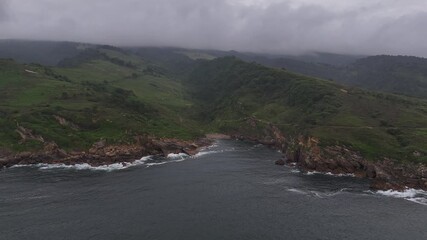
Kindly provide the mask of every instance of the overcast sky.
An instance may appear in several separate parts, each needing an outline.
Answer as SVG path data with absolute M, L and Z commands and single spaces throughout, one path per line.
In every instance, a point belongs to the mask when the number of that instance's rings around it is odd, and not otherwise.
M 318 51 L 342 53 L 371 54 L 398 54 L 427 56 L 427 0 L 421 0 L 0 0 L 0 38 L 5 39 L 17 38 L 22 39 L 58 40 L 78 41 L 119 45 L 127 45 L 144 46 L 148 45 L 219 49 L 224 50 L 240 50 L 256 52 L 297 53 L 308 51 Z

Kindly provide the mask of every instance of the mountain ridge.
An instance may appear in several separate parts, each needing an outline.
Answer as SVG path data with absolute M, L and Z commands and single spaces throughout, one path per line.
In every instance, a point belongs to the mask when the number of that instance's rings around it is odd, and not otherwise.
M 91 150 L 100 140 L 109 146 L 134 145 L 139 138 L 181 139 L 186 140 L 199 138 L 208 133 L 219 132 L 241 138 L 255 140 L 280 149 L 289 159 L 308 169 L 337 172 L 348 171 L 369 177 L 381 172 L 374 168 L 389 169 L 387 176 L 395 182 L 402 177 L 394 174 L 398 166 L 413 166 L 427 162 L 426 142 L 427 100 L 369 91 L 354 87 L 344 86 L 331 81 L 313 78 L 278 68 L 269 68 L 260 64 L 247 62 L 231 56 L 207 60 L 189 52 L 185 53 L 162 49 L 136 49 L 128 51 L 106 46 L 100 46 L 84 50 L 56 67 L 18 64 L 10 60 L 2 60 L 0 64 L 0 85 L 3 90 L 11 93 L 2 95 L 3 103 L 0 107 L 2 126 L 0 147 L 3 153 L 30 151 L 37 152 L 47 147 L 67 152 Z M 423 173 L 414 170 L 413 175 L 418 176 L 405 184 L 424 188 Z M 344 152 L 352 153 L 353 162 L 342 160 Z M 385 158 L 391 164 L 379 165 Z M 328 159 L 330 165 L 324 165 L 331 153 L 336 154 Z M 401 185 L 391 185 L 387 182 L 389 189 Z M 385 180 L 384 174 L 376 179 Z M 353 167 L 345 166 L 350 162 Z

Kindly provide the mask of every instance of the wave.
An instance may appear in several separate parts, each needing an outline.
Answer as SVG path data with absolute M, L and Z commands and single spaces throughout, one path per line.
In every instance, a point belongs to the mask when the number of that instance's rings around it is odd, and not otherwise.
M 95 166 L 93 166 L 87 163 L 75 164 L 69 165 L 61 163 L 57 164 L 53 164 L 41 163 L 37 164 L 19 165 L 15 165 L 10 168 L 13 168 L 30 167 L 37 168 L 40 170 L 64 169 L 77 170 L 84 170 L 101 171 L 105 171 L 109 172 L 117 170 L 122 170 L 127 168 L 136 166 L 143 165 L 149 160 L 152 159 L 152 156 L 145 156 L 138 160 L 131 162 L 123 162 L 111 164 Z
M 327 192 L 314 191 L 310 191 L 310 193 L 314 196 L 318 198 L 324 198 L 331 197 L 341 194 L 347 190 L 348 190 L 347 188 L 343 188 L 337 191 Z
M 331 176 L 338 177 L 355 177 L 355 175 L 351 173 L 337 174 L 335 174 L 331 172 L 322 172 L 314 171 L 310 171 L 304 174 L 307 175 L 313 175 L 318 174 Z
M 162 165 L 167 163 L 178 162 L 184 161 L 184 160 L 192 158 L 192 159 L 200 157 L 206 155 L 218 153 L 223 152 L 223 150 L 219 150 L 203 151 L 204 150 L 210 149 L 214 147 L 216 147 L 216 145 L 212 145 L 203 149 L 194 155 L 191 156 L 187 154 L 183 153 L 173 154 L 175 153 L 168 154 L 167 159 L 171 159 L 167 161 L 157 162 L 146 163 L 147 166 L 151 166 Z
M 75 164 L 68 165 L 63 163 L 53 164 L 42 163 L 34 164 L 20 164 L 12 166 L 11 168 L 20 168 L 27 167 L 36 168 L 40 170 L 66 169 L 73 170 L 81 170 L 104 171 L 108 172 L 126 169 L 131 167 L 140 166 L 144 166 L 148 167 L 161 165 L 169 163 L 180 162 L 190 158 L 188 154 L 182 153 L 175 154 L 171 153 L 172 154 L 168 154 L 166 158 L 156 158 L 153 156 L 145 156 L 138 160 L 131 162 L 122 162 L 97 166 L 93 166 L 87 163 Z M 205 151 L 217 147 L 218 145 L 214 144 L 204 148 L 199 152 L 193 156 L 191 158 L 195 158 L 209 154 L 222 152 L 225 150 L 217 151 L 212 150 L 208 151 Z
M 293 188 L 289 188 L 288 190 L 287 188 L 287 191 L 300 194 L 306 195 L 308 193 L 302 190 Z
M 403 191 L 385 190 L 386 191 L 380 190 L 373 193 L 381 195 L 385 196 L 397 198 L 401 198 L 412 202 L 427 206 L 427 191 L 409 188 L 408 188 Z
M 178 154 L 169 154 L 164 161 L 159 161 L 153 158 L 153 156 L 146 156 L 138 160 L 131 162 L 122 162 L 97 166 L 93 166 L 87 163 L 75 164 L 70 164 L 72 165 L 62 163 L 54 164 L 41 163 L 35 164 L 20 164 L 12 166 L 11 168 L 22 168 L 27 167 L 36 168 L 40 170 L 68 169 L 69 170 L 80 170 L 103 171 L 110 172 L 119 170 L 123 170 L 131 167 L 140 166 L 144 166 L 149 167 L 167 164 L 167 163 L 180 162 L 185 160 L 191 156 L 184 153 L 180 153 Z M 213 153 L 218 151 L 209 151 L 205 152 L 200 152 L 192 157 L 197 157 Z
M 165 158 L 156 158 L 153 156 L 146 156 L 132 162 L 122 162 L 97 166 L 93 166 L 87 163 L 75 164 L 68 165 L 63 163 L 53 164 L 41 163 L 37 164 L 19 165 L 15 165 L 10 168 L 19 168 L 26 167 L 37 168 L 40 170 L 68 169 L 71 170 L 80 170 L 103 171 L 110 172 L 119 170 L 123 170 L 131 167 L 140 166 L 152 167 L 153 166 L 163 165 L 169 163 L 180 162 L 185 160 L 189 158 L 190 156 L 184 153 L 175 154 L 171 153 Z M 208 154 L 215 151 L 209 151 L 207 152 L 200 152 L 194 156 L 196 157 Z
M 175 153 L 171 153 L 167 155 L 167 158 L 170 159 L 183 159 L 189 156 L 188 154 L 183 153 L 173 154 Z
M 310 190 L 305 190 L 293 188 L 288 188 L 287 191 L 299 194 L 307 195 L 312 196 L 318 198 L 324 198 L 333 197 L 344 192 L 348 190 L 349 189 L 343 188 L 342 189 L 335 191 L 329 191 L 325 192 Z
M 216 147 L 219 145 L 211 145 L 211 146 L 204 148 L 201 151 L 190 157 L 195 158 L 200 157 L 206 155 L 215 154 L 217 153 L 232 152 L 237 150 L 234 147 L 230 148 L 228 148 L 220 150 L 211 150 L 211 149 Z
M 208 146 L 201 148 L 201 150 L 203 150 L 215 148 L 219 146 L 220 145 L 216 142 Z
M 199 152 L 191 157 L 195 158 L 200 157 L 206 155 L 218 153 L 223 152 L 221 151 L 203 151 Z

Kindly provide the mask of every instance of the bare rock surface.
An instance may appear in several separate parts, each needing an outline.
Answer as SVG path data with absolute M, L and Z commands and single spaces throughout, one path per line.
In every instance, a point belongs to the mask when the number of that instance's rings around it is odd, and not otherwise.
M 195 155 L 201 148 L 211 144 L 212 140 L 204 138 L 193 141 L 186 141 L 175 139 L 159 139 L 144 137 L 135 137 L 136 141 L 134 144 L 112 145 L 108 145 L 104 139 L 94 143 L 92 147 L 87 151 L 75 151 L 67 152 L 59 147 L 56 143 L 52 142 L 45 143 L 43 150 L 32 152 L 22 152 L 15 154 L 10 154 L 6 156 L 0 157 L 0 167 L 10 167 L 19 164 L 35 164 L 40 163 L 55 164 L 59 163 L 69 165 L 86 163 L 95 166 L 105 165 L 122 162 L 132 162 L 144 156 L 151 155 L 159 155 L 166 156 L 172 153 L 184 153 L 190 155 Z

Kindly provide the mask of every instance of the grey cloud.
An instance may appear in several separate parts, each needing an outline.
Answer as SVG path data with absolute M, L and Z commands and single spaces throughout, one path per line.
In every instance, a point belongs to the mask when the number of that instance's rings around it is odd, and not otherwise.
M 2 38 L 20 38 L 80 41 L 121 45 L 141 45 L 174 46 L 197 48 L 210 48 L 226 50 L 239 50 L 259 52 L 296 53 L 307 51 L 324 51 L 344 53 L 373 54 L 385 53 L 396 54 L 413 54 L 427 56 L 423 41 L 427 37 L 427 33 L 423 29 L 427 22 L 427 4 L 416 0 L 399 1 L 395 0 L 350 0 L 345 2 L 338 0 L 326 0 L 321 2 L 313 0 L 265 0 L 249 1 L 227 0 L 123 0 L 119 1 L 109 0 L 10 0 L 7 10 L 9 20 L 1 25 Z M 0 3 L 0 14 L 5 17 L 5 5 Z
M 8 19 L 7 2 L 4 0 L 2 1 L 0 1 L 0 22 L 6 21 Z
M 384 25 L 377 31 L 372 40 L 378 43 L 380 49 L 384 52 L 390 51 L 390 49 L 398 48 L 403 52 L 410 55 L 420 55 L 427 56 L 427 48 L 425 44 L 425 39 L 427 39 L 427 32 L 425 31 L 427 24 L 427 12 L 417 14 L 413 15 L 407 15 L 399 18 Z M 382 46 L 380 45 L 382 42 Z

